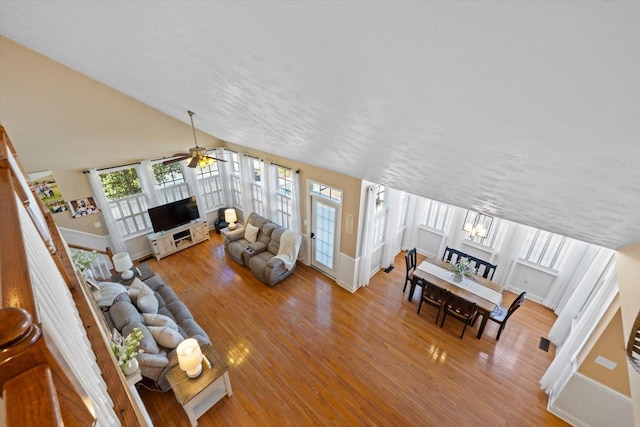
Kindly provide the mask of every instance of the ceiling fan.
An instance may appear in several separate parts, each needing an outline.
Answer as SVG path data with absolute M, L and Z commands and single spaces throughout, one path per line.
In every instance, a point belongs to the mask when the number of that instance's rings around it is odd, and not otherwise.
M 187 166 L 191 168 L 200 167 L 204 167 L 216 161 L 226 162 L 226 160 L 217 158 L 207 155 L 207 149 L 198 146 L 193 119 L 194 112 L 190 111 L 187 111 L 190 117 L 193 134 L 195 143 L 195 147 L 189 149 L 189 153 L 176 153 L 169 159 L 162 161 L 164 165 L 175 163 L 187 159 L 191 159 Z

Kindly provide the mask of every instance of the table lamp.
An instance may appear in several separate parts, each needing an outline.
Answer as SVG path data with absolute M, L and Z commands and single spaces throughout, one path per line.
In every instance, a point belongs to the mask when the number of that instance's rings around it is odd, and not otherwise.
M 232 230 L 236 228 L 237 215 L 236 214 L 235 209 L 231 208 L 225 210 L 225 221 L 230 224 L 228 226 L 230 230 Z
M 127 280 L 132 278 L 134 274 L 130 269 L 133 265 L 131 258 L 127 252 L 119 252 L 114 255 L 113 258 L 114 269 L 121 274 L 122 279 Z
M 188 338 L 180 343 L 177 347 L 176 351 L 180 369 L 184 370 L 189 378 L 196 378 L 202 373 L 202 365 L 203 355 L 196 339 L 192 338 Z

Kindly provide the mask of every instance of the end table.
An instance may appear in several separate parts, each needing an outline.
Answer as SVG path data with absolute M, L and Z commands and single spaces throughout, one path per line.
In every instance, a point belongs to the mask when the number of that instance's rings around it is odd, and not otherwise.
M 202 373 L 196 378 L 191 379 L 187 375 L 178 365 L 174 366 L 167 374 L 167 379 L 172 389 L 177 400 L 181 404 L 189 419 L 192 427 L 197 425 L 197 419 L 212 407 L 222 398 L 226 395 L 231 397 L 232 391 L 228 371 L 228 367 L 222 360 L 211 344 L 209 344 L 201 347 L 202 352 L 207 358 L 211 364 L 210 369 L 203 360 Z
M 138 265 L 131 268 L 134 273 L 132 278 L 126 280 L 122 279 L 121 273 L 118 273 L 110 277 L 113 282 L 118 282 L 129 287 L 135 278 L 138 278 L 143 281 L 155 275 L 149 266 L 145 262 Z

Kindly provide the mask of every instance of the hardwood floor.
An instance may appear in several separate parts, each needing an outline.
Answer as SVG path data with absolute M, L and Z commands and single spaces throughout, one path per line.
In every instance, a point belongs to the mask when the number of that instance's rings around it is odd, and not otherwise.
M 547 333 L 555 318 L 550 310 L 529 301 L 510 319 L 499 341 L 494 340 L 499 326 L 490 321 L 481 340 L 475 338 L 479 322 L 460 339 L 462 323 L 448 319 L 443 329 L 435 325 L 436 310 L 426 304 L 417 315 L 418 289 L 412 303 L 402 291 L 404 275 L 404 252 L 396 258 L 396 267 L 388 274 L 381 271 L 373 277 L 369 286 L 351 294 L 312 268 L 299 264 L 291 277 L 272 288 L 263 284 L 246 268 L 235 263 L 226 255 L 219 235 L 212 233 L 211 241 L 200 244 L 159 261 L 147 261 L 148 265 L 174 289 L 209 335 L 214 346 L 229 365 L 233 396 L 224 398 L 199 419 L 199 426 L 303 426 L 320 425 L 349 426 L 460 426 L 465 425 L 500 426 L 558 426 L 567 424 L 546 411 L 546 396 L 537 383 L 553 357 L 553 349 L 548 353 L 538 349 L 539 338 Z M 163 393 L 150 391 L 139 385 L 138 389 L 156 426 L 189 426 L 188 419 L 171 392 Z M 508 304 L 517 296 L 505 291 L 504 304 Z

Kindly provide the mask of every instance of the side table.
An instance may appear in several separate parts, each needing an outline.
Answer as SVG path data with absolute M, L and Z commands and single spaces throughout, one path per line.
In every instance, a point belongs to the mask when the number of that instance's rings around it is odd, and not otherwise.
M 155 275 L 149 266 L 145 262 L 138 265 L 131 268 L 134 273 L 134 275 L 131 279 L 123 280 L 121 274 L 122 273 L 118 273 L 110 277 L 113 282 L 118 282 L 124 285 L 129 286 L 136 277 L 143 281 Z
M 231 396 L 232 390 L 228 373 L 228 367 L 222 360 L 211 344 L 209 344 L 201 347 L 203 355 L 208 359 L 211 364 L 210 369 L 207 365 L 205 361 L 203 361 L 202 373 L 196 378 L 190 379 L 185 372 L 176 365 L 167 373 L 166 377 L 172 389 L 177 400 L 182 406 L 190 421 L 192 427 L 197 425 L 197 419 L 212 407 L 222 398 L 226 395 Z

